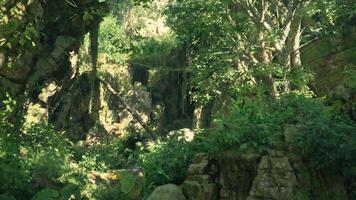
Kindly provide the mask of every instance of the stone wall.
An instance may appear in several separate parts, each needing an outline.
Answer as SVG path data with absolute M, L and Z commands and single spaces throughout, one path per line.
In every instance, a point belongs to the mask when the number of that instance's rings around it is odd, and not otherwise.
M 188 176 L 182 186 L 184 194 L 188 200 L 298 200 L 302 199 L 315 200 L 349 200 L 342 176 L 334 172 L 322 172 L 311 168 L 298 156 L 291 152 L 271 150 L 264 155 L 253 153 L 239 153 L 235 151 L 227 151 L 220 154 L 213 159 L 208 159 L 206 155 L 202 154 L 198 154 L 189 168 L 188 172 Z

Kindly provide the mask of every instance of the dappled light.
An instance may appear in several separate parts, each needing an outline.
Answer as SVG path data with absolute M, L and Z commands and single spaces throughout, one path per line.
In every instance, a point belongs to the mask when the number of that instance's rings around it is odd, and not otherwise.
M 0 200 L 285 200 L 356 200 L 356 1 L 350 0 L 88 0 L 0 0 Z

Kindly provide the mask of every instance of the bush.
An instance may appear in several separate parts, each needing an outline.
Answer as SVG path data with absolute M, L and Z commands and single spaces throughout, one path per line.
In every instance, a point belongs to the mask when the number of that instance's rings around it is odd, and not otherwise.
M 161 141 L 156 144 L 152 144 L 150 151 L 141 155 L 138 165 L 144 168 L 146 181 L 144 194 L 146 195 L 150 193 L 155 187 L 169 183 L 181 184 L 184 180 L 186 176 L 186 172 L 192 159 L 194 155 L 198 150 L 195 146 L 194 142 L 189 142 L 184 139 L 180 139 L 176 137 L 171 138 L 167 138 Z
M 313 98 L 309 98 L 302 95 L 290 94 L 281 97 L 272 104 L 264 104 L 257 101 L 248 101 L 234 102 L 230 107 L 230 111 L 224 118 L 217 120 L 218 128 L 208 131 L 209 135 L 204 141 L 208 146 L 212 147 L 211 151 L 214 152 L 230 148 L 237 148 L 242 151 L 252 148 L 260 152 L 262 152 L 275 146 L 283 136 L 284 126 L 287 124 L 292 124 L 300 127 L 298 137 L 288 145 L 298 147 L 305 158 L 309 160 L 312 165 L 317 168 L 328 168 L 337 167 L 340 169 L 354 163 L 356 152 L 356 126 L 355 122 L 343 116 L 331 107 L 326 106 L 323 99 Z
M 27 164 L 21 157 L 20 151 L 20 147 L 17 140 L 15 136 L 17 134 L 14 130 L 12 125 L 8 123 L 6 116 L 6 111 L 0 111 L 0 184 L 0 194 L 9 193 L 15 195 L 25 195 L 31 192 L 31 188 L 28 186 L 31 180 L 30 175 Z
M 32 196 L 39 190 L 46 187 L 56 187 L 60 188 L 66 184 L 62 179 L 64 175 L 69 173 L 69 161 L 71 157 L 71 143 L 64 137 L 63 133 L 55 132 L 52 127 L 45 124 L 31 124 L 25 127 L 23 131 L 19 132 L 16 131 L 3 120 L 0 120 L 1 131 L 0 138 L 0 193 L 8 193 L 15 196 L 18 199 L 28 199 Z
M 210 153 L 213 153 L 221 151 L 225 149 L 237 148 L 242 151 L 252 148 L 260 152 L 262 152 L 270 148 L 276 142 L 277 138 L 281 135 L 282 131 L 280 124 L 280 120 L 276 115 L 276 113 L 272 111 L 270 106 L 260 102 L 244 100 L 240 102 L 236 101 L 232 103 L 226 116 L 221 116 L 216 121 L 217 128 L 206 131 L 208 136 L 204 141 L 212 148 Z

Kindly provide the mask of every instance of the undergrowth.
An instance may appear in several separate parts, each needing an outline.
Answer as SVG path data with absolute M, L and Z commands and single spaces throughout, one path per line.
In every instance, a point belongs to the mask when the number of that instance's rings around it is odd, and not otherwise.
M 179 135 L 173 135 L 162 137 L 156 142 L 148 141 L 145 133 L 136 129 L 130 130 L 130 134 L 124 138 L 109 136 L 92 143 L 79 142 L 74 144 L 66 138 L 66 134 L 54 131 L 53 127 L 42 123 L 29 125 L 19 133 L 14 131 L 13 127 L 6 121 L 6 112 L 1 112 L 0 128 L 0 191 L 1 197 L 21 199 L 69 199 L 74 196 L 90 199 L 113 199 L 113 195 L 120 199 L 128 198 L 126 194 L 121 191 L 91 182 L 88 175 L 93 172 L 104 172 L 120 169 L 139 169 L 143 171 L 144 180 L 139 180 L 142 187 L 141 197 L 147 197 L 155 187 L 169 183 L 181 184 L 185 179 L 187 169 L 194 155 L 199 152 L 205 152 L 212 156 L 225 150 L 233 148 L 243 152 L 252 149 L 258 152 L 263 153 L 279 144 L 284 137 L 284 125 L 293 125 L 298 128 L 298 135 L 286 145 L 293 148 L 301 154 L 315 169 L 346 169 L 355 164 L 356 146 L 356 127 L 355 122 L 333 108 L 325 104 L 323 99 L 311 98 L 299 95 L 292 94 L 283 96 L 271 104 L 248 100 L 234 101 L 229 107 L 229 112 L 216 120 L 216 128 L 204 130 L 191 141 L 187 141 Z M 134 187 L 130 180 L 126 180 L 128 187 Z

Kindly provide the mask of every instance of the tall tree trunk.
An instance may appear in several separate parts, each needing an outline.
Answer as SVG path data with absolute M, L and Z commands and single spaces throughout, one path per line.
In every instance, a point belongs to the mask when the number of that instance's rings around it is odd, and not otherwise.
M 7 61 L 7 56 L 5 51 L 0 49 L 0 72 L 2 68 L 5 68 Z
M 291 59 L 292 67 L 299 67 L 301 64 L 300 45 L 301 37 L 302 32 L 301 29 L 301 20 L 298 20 L 297 22 L 294 39 L 293 42 L 292 52 Z
M 300 67 L 301 63 L 300 49 L 301 29 L 301 19 L 297 16 L 292 22 L 291 29 L 289 34 L 288 39 L 285 45 L 285 51 L 283 52 L 286 57 L 284 58 L 285 62 L 281 64 L 283 65 L 285 70 L 284 71 L 284 85 L 285 91 L 283 92 L 289 93 L 292 89 L 290 83 L 291 80 L 286 76 L 290 71 L 291 70 L 296 67 Z
M 94 120 L 95 121 L 99 119 L 100 101 L 100 86 L 98 81 L 96 77 L 97 77 L 98 53 L 98 41 L 100 25 L 100 18 L 96 18 L 94 23 L 90 31 L 90 50 L 92 66 L 91 87 L 91 111 L 90 109 L 92 120 Z
M 266 34 L 262 26 L 261 29 L 258 35 L 258 39 L 260 43 L 260 62 L 262 62 L 264 66 L 264 67 L 269 65 L 271 64 L 270 53 L 268 49 L 266 44 L 266 40 L 265 36 Z M 262 82 L 268 93 L 268 95 L 272 100 L 276 98 L 279 94 L 279 93 L 276 87 L 275 89 L 274 83 L 274 79 L 272 74 L 266 74 L 261 78 L 262 80 Z M 264 17 L 260 20 L 262 21 Z

